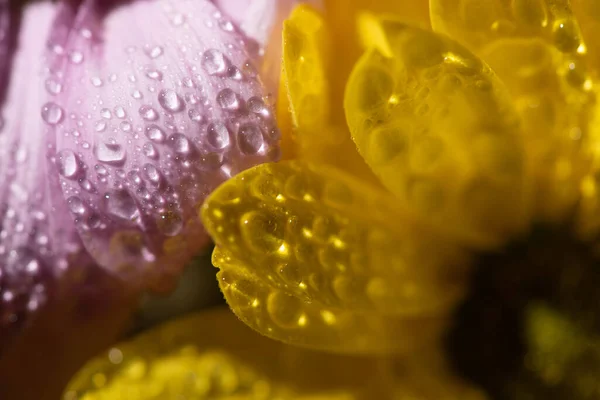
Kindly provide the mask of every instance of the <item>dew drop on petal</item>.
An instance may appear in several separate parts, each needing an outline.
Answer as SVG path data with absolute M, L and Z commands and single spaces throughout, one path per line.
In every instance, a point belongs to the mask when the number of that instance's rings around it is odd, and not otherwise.
M 112 216 L 125 221 L 134 221 L 138 219 L 140 215 L 140 210 L 131 195 L 125 190 L 116 190 L 107 193 L 104 195 L 106 211 Z
M 146 127 L 145 132 L 146 137 L 152 141 L 158 143 L 162 143 L 165 141 L 166 137 L 165 132 L 158 126 L 153 124 L 153 125 Z
M 222 109 L 229 111 L 234 111 L 240 109 L 240 100 L 238 94 L 231 89 L 227 88 L 220 91 L 217 96 L 217 102 Z
M 207 142 L 213 147 L 217 149 L 221 149 L 225 148 L 229 145 L 230 141 L 229 132 L 227 128 L 223 123 L 218 122 L 216 123 L 211 123 L 207 128 Z
M 240 126 L 238 133 L 238 139 L 240 150 L 244 153 L 250 155 L 258 153 L 264 144 L 264 140 L 261 131 L 259 127 L 252 123 L 248 123 Z
M 115 165 L 122 165 L 125 161 L 126 155 L 126 151 L 122 146 L 118 144 L 102 143 L 98 143 L 94 148 L 94 153 L 98 161 L 108 164 Z
M 158 114 L 156 110 L 150 106 L 146 105 L 144 105 L 139 108 L 139 113 L 142 118 L 147 121 L 154 121 L 158 119 Z
M 47 124 L 51 125 L 55 125 L 61 122 L 64 116 L 64 111 L 60 106 L 53 102 L 47 102 L 42 108 L 41 114 L 43 119 Z
M 188 138 L 184 135 L 180 133 L 175 133 L 170 135 L 168 139 L 170 147 L 178 154 L 183 155 L 188 155 L 191 151 L 191 144 Z
M 209 75 L 217 75 L 221 76 L 226 74 L 230 65 L 229 60 L 219 51 L 215 49 L 209 49 L 203 53 L 201 62 L 202 66 Z
M 76 156 L 74 152 L 70 150 L 61 150 L 57 155 L 56 159 L 56 163 L 58 170 L 59 174 L 67 178 L 72 179 L 77 176 L 79 169 L 78 161 Z
M 184 101 L 182 99 L 175 91 L 169 89 L 165 89 L 160 91 L 158 97 L 159 104 L 168 111 L 173 112 L 178 112 L 182 111 L 185 107 Z

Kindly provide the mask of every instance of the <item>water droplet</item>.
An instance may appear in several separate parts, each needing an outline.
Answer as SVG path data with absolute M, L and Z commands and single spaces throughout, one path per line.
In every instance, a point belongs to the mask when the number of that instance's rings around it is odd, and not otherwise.
M 224 19 L 219 22 L 219 24 L 220 28 L 227 32 L 231 32 L 234 31 L 234 26 L 232 22 L 228 20 Z
M 103 108 L 100 112 L 101 117 L 105 119 L 111 119 L 112 117 L 112 113 L 109 109 L 105 108 Z
M 84 58 L 83 54 L 81 52 L 77 51 L 72 51 L 69 56 L 69 60 L 74 64 L 80 64 L 83 62 Z
M 191 109 L 188 111 L 188 115 L 191 121 L 199 123 L 203 122 L 204 118 L 203 116 L 198 110 L 194 109 Z
M 64 112 L 62 108 L 55 103 L 51 102 L 47 102 L 42 108 L 41 114 L 43 119 L 47 124 L 51 125 L 55 125 L 61 122 L 64 116 Z
M 127 179 L 132 183 L 137 186 L 143 185 L 142 184 L 143 182 L 141 177 L 137 171 L 129 171 L 131 172 L 127 173 Z
M 243 71 L 244 75 L 250 78 L 254 78 L 259 74 L 253 64 L 249 61 L 247 61 L 243 64 L 242 69 L 242 73 Z
M 185 16 L 185 15 L 177 13 L 171 16 L 170 20 L 173 26 L 180 26 L 184 24 L 186 19 Z
M 117 117 L 122 119 L 126 117 L 126 112 L 122 106 L 116 106 L 114 110 L 115 114 Z
M 136 221 L 140 216 L 140 211 L 135 201 L 129 193 L 125 190 L 117 190 L 109 192 L 104 195 L 106 211 L 112 216 L 125 221 Z
M 178 154 L 183 155 L 188 155 L 191 151 L 191 144 L 187 137 L 180 133 L 175 133 L 170 135 L 168 139 L 170 147 Z
M 231 89 L 227 88 L 220 91 L 217 96 L 217 102 L 222 109 L 230 111 L 234 111 L 239 109 L 240 105 L 240 100 L 238 94 Z
M 45 82 L 45 87 L 48 93 L 52 95 L 54 95 L 59 94 L 62 90 L 62 84 L 52 78 L 48 78 Z
M 158 153 L 155 147 L 150 143 L 145 143 L 142 148 L 142 150 L 145 156 L 152 159 L 157 158 L 158 154 Z
M 103 84 L 103 82 L 101 78 L 97 77 L 92 77 L 90 80 L 93 86 L 97 87 L 101 87 Z
M 96 157 L 99 161 L 107 164 L 116 165 L 122 165 L 125 161 L 126 156 L 126 152 L 124 148 L 118 144 L 100 143 L 94 147 L 94 153 Z
M 163 75 L 160 71 L 151 69 L 146 71 L 146 76 L 151 79 L 160 81 L 163 77 Z
M 56 163 L 58 170 L 59 174 L 67 178 L 71 179 L 75 178 L 79 171 L 79 166 L 77 157 L 73 151 L 69 150 L 61 150 L 57 155 L 56 159 Z
M 227 128 L 223 123 L 218 122 L 216 123 L 211 123 L 207 128 L 207 140 L 209 144 L 213 147 L 217 149 L 221 149 L 225 148 L 229 145 L 230 141 L 229 132 Z
M 209 75 L 218 75 L 220 76 L 225 75 L 230 65 L 229 60 L 219 51 L 215 49 L 209 49 L 203 53 L 201 62 L 202 66 Z
M 256 96 L 254 96 L 247 100 L 248 109 L 252 112 L 261 116 L 267 118 L 270 116 L 270 112 L 261 98 Z
M 150 106 L 146 105 L 142 105 L 139 109 L 139 113 L 142 118 L 147 121 L 154 121 L 158 119 L 158 114 L 155 109 Z
M 138 90 L 134 90 L 131 94 L 132 97 L 136 99 L 141 99 L 143 97 L 142 93 Z
M 185 107 L 184 103 L 180 96 L 173 90 L 168 89 L 166 90 L 161 90 L 158 96 L 158 100 L 160 105 L 165 109 L 171 112 L 178 112 L 182 111 Z
M 159 143 L 163 143 L 165 141 L 166 137 L 165 132 L 158 126 L 153 124 L 147 127 L 146 128 L 145 133 L 146 137 L 152 141 Z
M 238 132 L 238 141 L 240 149 L 243 153 L 248 154 L 254 154 L 258 153 L 261 149 L 264 143 L 263 135 L 259 127 L 252 123 L 241 125 Z
M 241 72 L 237 67 L 233 66 L 232 66 L 230 67 L 229 68 L 227 74 L 228 77 L 234 80 L 239 81 L 243 79 L 243 76 Z
M 144 48 L 145 53 L 149 58 L 154 59 L 158 58 L 159 57 L 163 54 L 163 48 L 160 46 L 149 46 Z
M 95 192 L 95 188 L 93 184 L 88 180 L 86 179 L 84 179 L 80 181 L 80 187 L 88 192 L 93 193 Z
M 132 126 L 130 122 L 126 121 L 122 121 L 119 125 L 121 131 L 125 132 L 129 132 L 132 130 Z
M 182 217 L 177 212 L 167 211 L 159 216 L 157 223 L 158 228 L 160 232 L 167 236 L 175 236 L 180 233 L 183 227 L 183 221 Z
M 107 123 L 105 121 L 101 120 L 100 120 L 96 122 L 95 127 L 95 131 L 97 132 L 101 132 L 105 131 L 107 127 Z
M 84 204 L 80 198 L 75 196 L 74 196 L 67 198 L 67 203 L 70 210 L 73 214 L 80 215 L 85 214 L 86 210 L 86 208 Z
M 159 171 L 154 165 L 150 164 L 145 164 L 143 168 L 144 174 L 145 176 L 150 182 L 153 186 L 159 186 L 161 181 L 161 175 Z

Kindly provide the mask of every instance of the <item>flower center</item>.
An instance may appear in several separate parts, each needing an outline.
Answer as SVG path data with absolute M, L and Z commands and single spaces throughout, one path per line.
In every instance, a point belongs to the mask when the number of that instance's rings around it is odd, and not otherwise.
M 600 399 L 600 254 L 591 247 L 573 238 L 567 230 L 536 228 L 526 240 L 509 246 L 499 253 L 482 254 L 479 258 L 471 283 L 471 293 L 457 311 L 454 326 L 446 338 L 446 348 L 456 371 L 484 389 L 492 399 L 562 399 Z

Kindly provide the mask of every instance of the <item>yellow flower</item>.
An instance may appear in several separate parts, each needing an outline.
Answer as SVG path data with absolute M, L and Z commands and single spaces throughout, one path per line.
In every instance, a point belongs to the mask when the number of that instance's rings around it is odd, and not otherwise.
M 200 214 L 216 245 L 213 256 L 221 289 L 234 313 L 251 328 L 268 337 L 312 350 L 296 349 L 277 343 L 226 349 L 231 358 L 245 355 L 250 369 L 267 368 L 262 376 L 238 372 L 253 382 L 271 382 L 280 392 L 262 398 L 522 399 L 600 399 L 600 271 L 598 267 L 600 135 L 597 98 L 600 63 L 600 9 L 594 0 L 435 0 L 425 1 L 356 1 L 328 0 L 323 14 L 304 5 L 296 9 L 285 24 L 278 120 L 283 133 L 283 162 L 258 166 L 231 178 L 211 195 Z M 314 365 L 298 363 L 296 380 L 287 379 L 287 358 L 275 358 L 272 352 L 311 354 L 316 350 L 325 351 Z M 231 330 L 198 316 L 197 322 L 180 322 L 167 329 L 190 335 L 209 325 L 227 344 Z M 106 371 L 106 366 L 88 367 L 76 391 L 89 386 L 91 371 Z M 196 354 L 173 382 L 203 363 L 204 357 Z M 118 377 L 108 379 L 117 389 L 128 386 Z M 255 395 L 231 393 L 231 398 L 260 398 Z M 336 364 L 349 368 L 340 381 Z M 255 337 L 237 328 L 241 341 Z M 139 341 L 134 353 L 149 351 Z

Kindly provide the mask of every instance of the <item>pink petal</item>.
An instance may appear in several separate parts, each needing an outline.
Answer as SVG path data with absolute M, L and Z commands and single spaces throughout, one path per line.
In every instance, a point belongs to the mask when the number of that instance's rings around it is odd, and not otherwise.
M 10 57 L 9 59 L 10 39 L 10 13 L 8 0 L 0 0 L 0 101 L 1 103 L 5 95 L 5 87 L 6 89 L 9 70 L 9 66 Z M 2 115 L 0 115 L 0 129 L 3 123 L 2 120 Z
M 51 138 L 47 136 L 39 114 L 43 99 L 41 75 L 47 34 L 55 14 L 55 6 L 48 2 L 26 5 L 22 16 L 17 48 L 12 58 L 12 66 L 7 95 L 0 112 L 4 116 L 5 124 L 0 130 L 0 347 L 8 336 L 13 333 L 58 290 L 57 281 L 72 265 L 83 267 L 92 263 L 79 239 L 60 189 L 57 173 L 51 157 L 54 153 Z
M 60 176 L 63 193 L 68 202 L 85 245 L 97 262 L 113 271 L 149 274 L 153 285 L 171 283 L 163 276 L 176 273 L 208 240 L 197 215 L 197 207 L 214 188 L 233 174 L 258 163 L 274 160 L 278 157 L 278 132 L 252 64 L 247 39 L 207 0 L 144 0 L 128 2 L 101 15 L 101 0 L 86 0 L 75 19 L 66 7 L 54 28 L 57 41 L 72 27 L 66 47 L 55 52 L 54 79 L 61 82 L 61 90 L 50 105 L 62 113 L 46 119 L 49 129 L 56 135 L 57 149 L 68 161 L 74 156 L 78 162 Z

